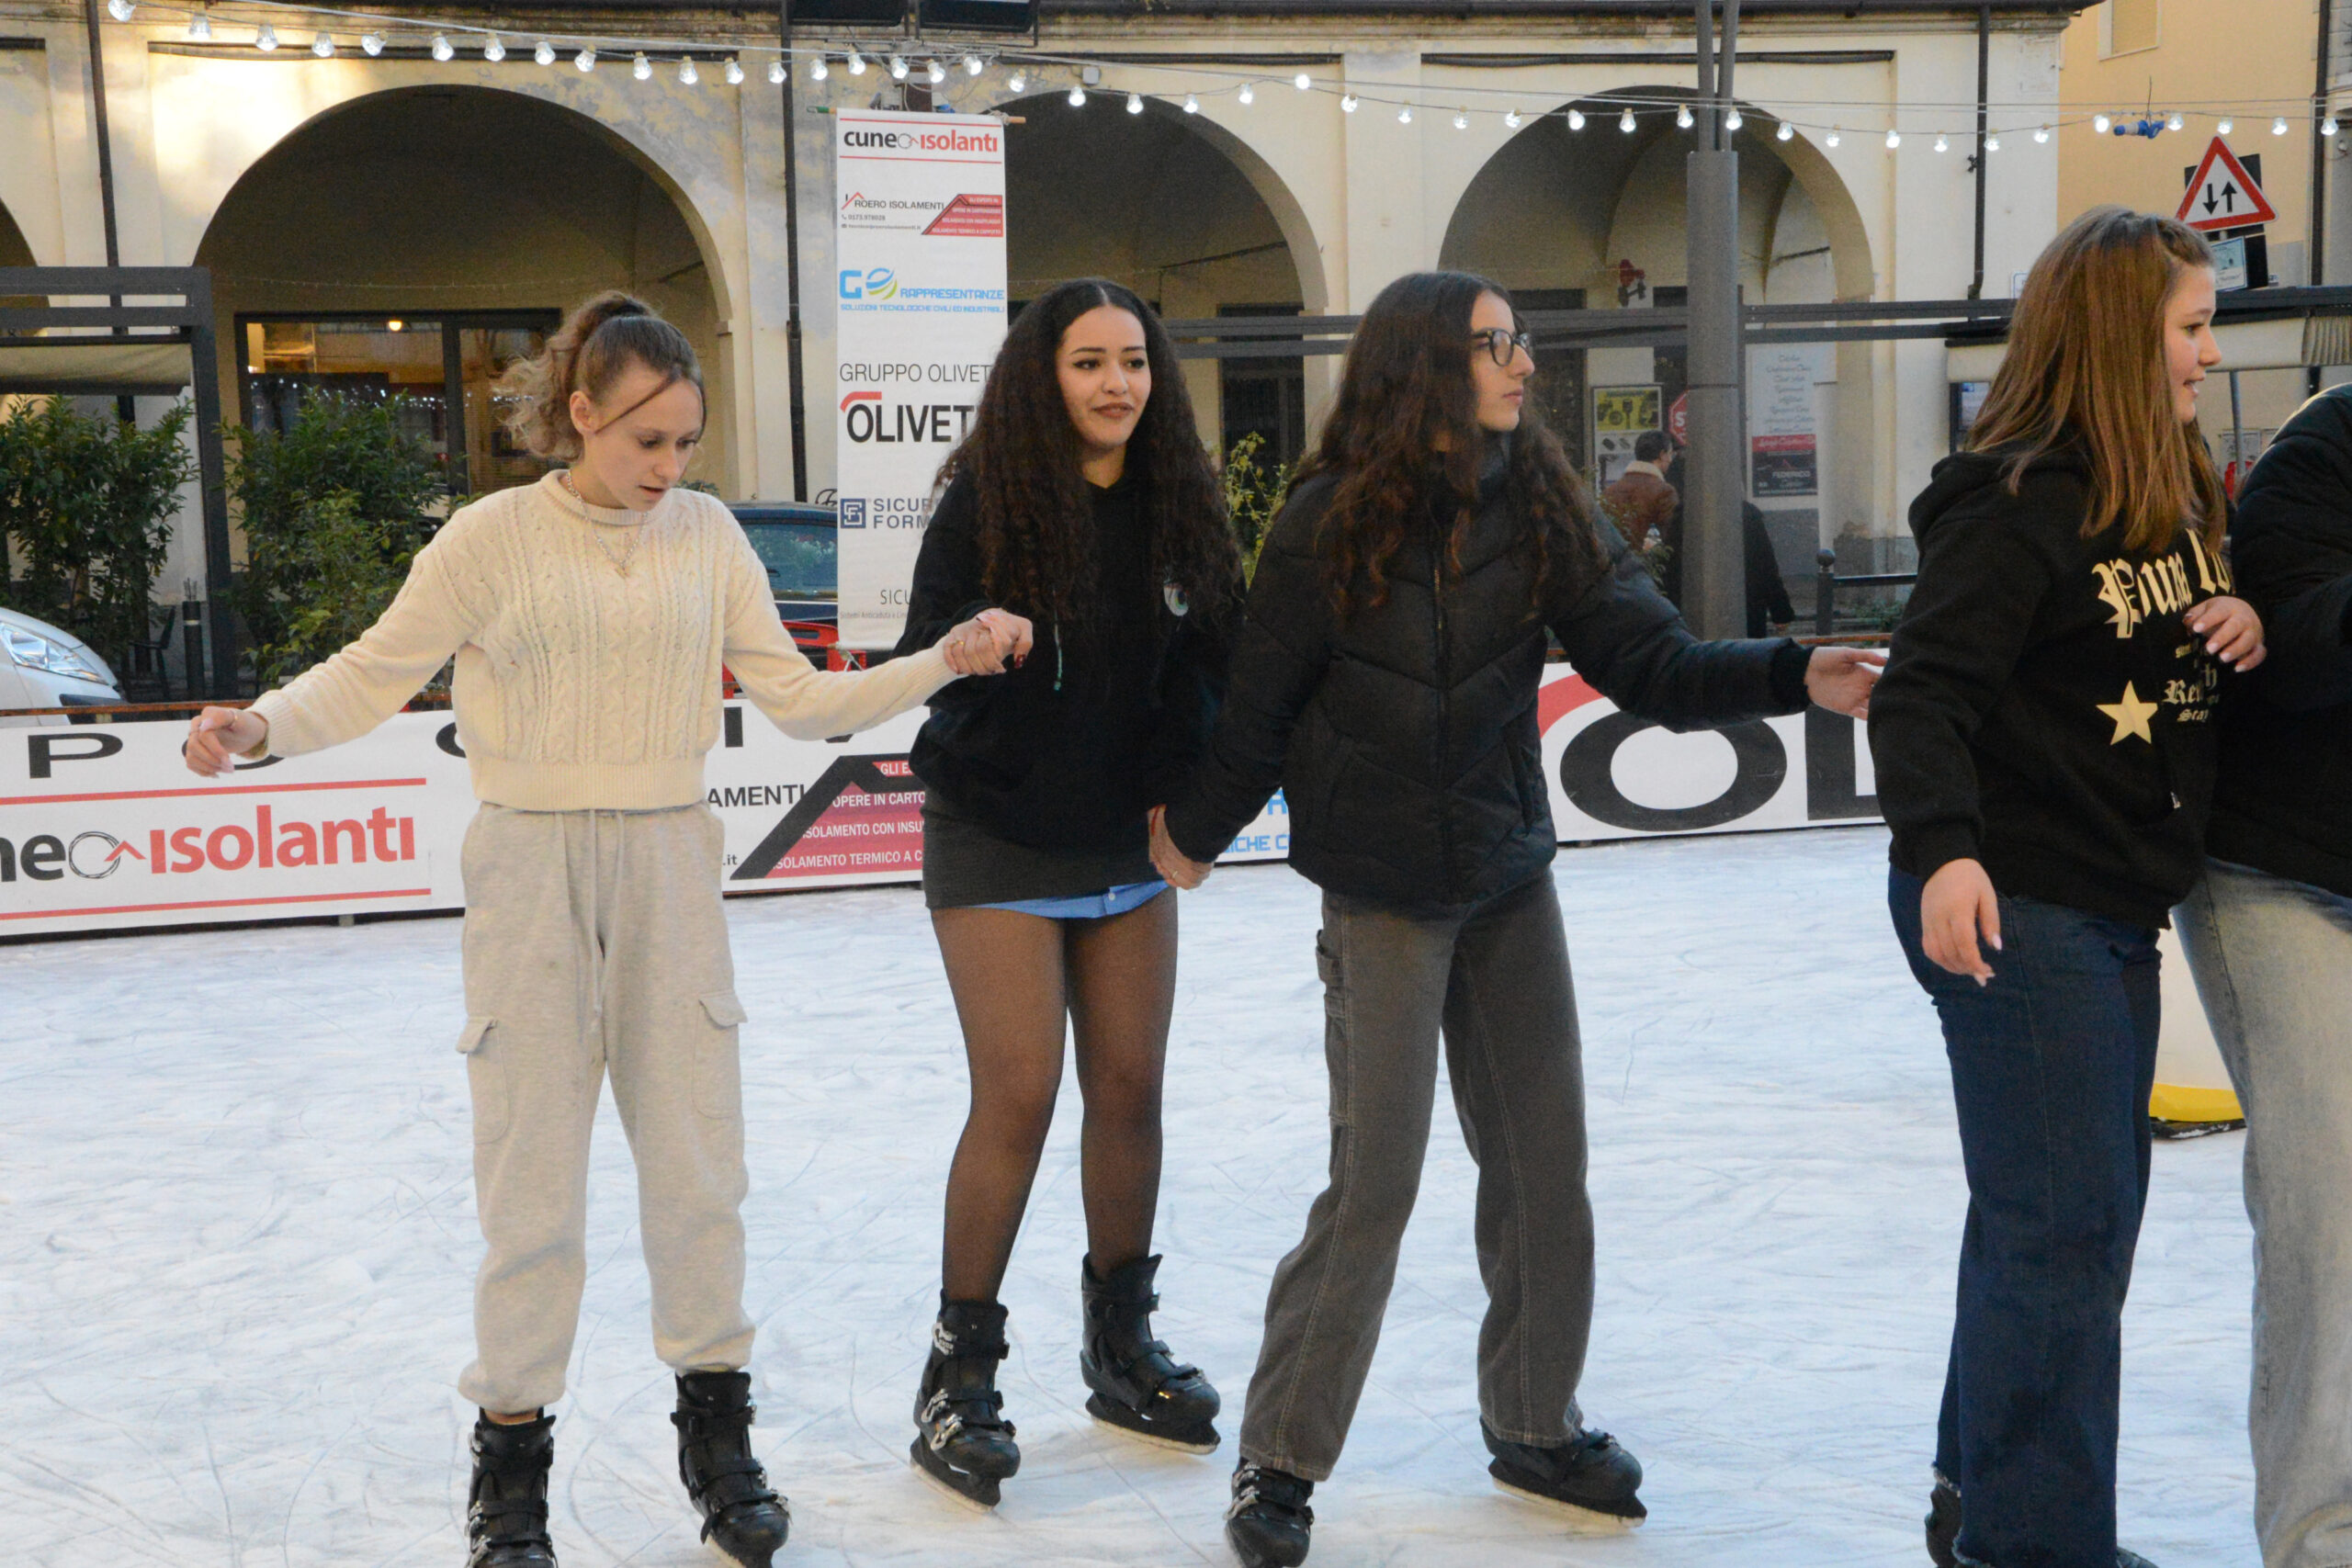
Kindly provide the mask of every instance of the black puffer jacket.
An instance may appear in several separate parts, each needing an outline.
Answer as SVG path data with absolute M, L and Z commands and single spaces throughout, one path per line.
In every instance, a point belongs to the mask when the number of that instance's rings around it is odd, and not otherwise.
M 2220 768 L 2207 848 L 2218 857 L 2352 897 L 2352 387 L 2338 387 L 2312 400 L 2286 424 L 2253 470 L 2232 529 L 2232 564 L 2240 591 L 2265 618 L 2267 660 L 2223 704 Z
M 1439 505 L 1392 562 L 1386 603 L 1339 621 L 1314 541 L 1332 489 L 1329 479 L 1309 481 L 1294 493 L 1265 544 L 1235 644 L 1227 697 L 1203 764 L 1168 815 L 1175 844 L 1196 861 L 1212 861 L 1281 784 L 1289 803 L 1292 865 L 1324 888 L 1417 914 L 1454 914 L 1541 874 L 1557 847 L 1539 750 L 1536 705 L 1550 626 L 1580 673 L 1620 706 L 1672 728 L 1702 728 L 1802 708 L 1806 652 L 1790 640 L 1698 643 L 1636 561 L 1609 535 L 1611 571 L 1580 585 L 1565 581 L 1536 615 L 1532 537 L 1508 498 L 1499 449 L 1483 475 L 1477 514 L 1454 567 L 1444 547 L 1453 503 Z M 1565 539 L 1551 550 L 1555 562 L 1568 558 Z

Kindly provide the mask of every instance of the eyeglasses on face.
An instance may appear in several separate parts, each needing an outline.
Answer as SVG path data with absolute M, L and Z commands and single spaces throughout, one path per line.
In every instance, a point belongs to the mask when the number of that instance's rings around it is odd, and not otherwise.
M 1483 346 L 1497 366 L 1507 367 L 1511 364 L 1515 352 L 1525 351 L 1533 359 L 1534 336 L 1531 332 L 1521 331 L 1515 333 L 1500 327 L 1474 331 L 1470 335 L 1473 345 Z

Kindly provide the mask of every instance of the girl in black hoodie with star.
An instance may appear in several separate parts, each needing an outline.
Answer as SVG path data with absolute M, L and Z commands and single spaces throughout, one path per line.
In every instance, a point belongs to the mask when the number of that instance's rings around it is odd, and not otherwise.
M 1920 571 L 1869 716 L 1880 800 L 1893 830 L 1890 910 L 1913 973 L 1937 1006 L 1948 1047 L 1970 1195 L 1928 1535 L 1930 1554 L 1946 1568 L 2113 1568 L 2143 1561 L 2116 1546 L 2114 1488 L 2120 1315 L 2146 1190 L 2158 1009 L 2157 931 L 2198 879 L 2215 768 L 2213 716 L 2226 674 L 2261 660 L 2262 625 L 2231 587 L 2221 547 L 2226 503 L 2196 423 L 2197 386 L 2214 364 L 2212 255 L 2199 234 L 2170 220 L 2105 207 L 2078 219 L 2041 254 L 2018 299 L 2007 356 L 1964 451 L 1944 461 L 1910 511 Z

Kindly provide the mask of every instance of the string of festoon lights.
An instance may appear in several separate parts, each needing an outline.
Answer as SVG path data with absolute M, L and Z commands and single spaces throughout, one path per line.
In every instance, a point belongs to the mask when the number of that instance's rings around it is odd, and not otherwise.
M 682 85 L 695 86 L 710 65 L 728 86 L 745 82 L 748 60 L 776 85 L 797 70 L 813 84 L 867 75 L 993 97 L 999 90 L 1015 98 L 1052 90 L 1080 109 L 1100 95 L 1141 116 L 1155 102 L 1197 115 L 1207 97 L 1248 108 L 1264 92 L 1335 96 L 1342 113 L 1379 112 L 1408 126 L 1427 118 L 1463 132 L 1482 118 L 1512 130 L 1549 118 L 1579 134 L 1596 120 L 1629 135 L 1663 118 L 1690 131 L 1710 104 L 1689 96 L 1611 90 L 1570 107 L 1523 108 L 1527 87 L 1450 86 L 1442 92 L 1345 82 L 1301 69 L 1286 73 L 1189 62 L 1163 67 L 1130 56 L 1113 63 L 1029 50 L 912 39 L 777 43 L 549 32 L 338 9 L 287 0 L 245 0 L 212 6 L 137 0 L 105 0 L 109 16 L 122 25 L 175 17 L 191 42 L 247 46 L 265 54 L 293 48 L 329 60 L 352 48 L 369 58 L 422 48 L 435 62 L 451 62 L 463 49 L 493 64 L 524 49 L 541 68 L 567 61 L 582 74 L 619 60 L 640 83 L 665 70 Z M 2095 134 L 2154 139 L 2196 129 L 2230 136 L 2241 120 L 2278 137 L 2315 121 L 2322 135 L 2337 134 L 2336 114 L 2316 98 L 2200 102 L 2168 110 L 2094 111 L 2043 104 L 1987 103 L 1984 151 L 1997 153 L 2006 136 L 2046 143 L 2060 130 L 2084 126 Z M 1936 152 L 1974 150 L 1976 102 L 1817 100 L 1782 101 L 1770 114 L 1736 102 L 1718 104 L 1725 129 L 1736 134 L 1751 118 L 1782 143 L 1804 132 L 1834 150 L 1851 135 L 1896 152 L 1916 138 Z M 1141 84 L 1172 74 L 1195 84 L 1172 90 Z M 1137 85 L 1104 87 L 1113 71 L 1127 73 Z M 219 28 L 250 36 L 223 39 Z

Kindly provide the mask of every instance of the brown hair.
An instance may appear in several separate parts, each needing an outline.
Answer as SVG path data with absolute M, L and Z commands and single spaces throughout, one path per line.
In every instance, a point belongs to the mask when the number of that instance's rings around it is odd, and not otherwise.
M 1221 616 L 1240 586 L 1240 564 L 1219 482 L 1202 444 L 1181 363 L 1159 316 L 1133 291 L 1105 278 L 1083 278 L 1061 283 L 1023 308 L 1009 327 L 983 389 L 969 432 L 939 471 L 943 482 L 968 476 L 974 486 L 984 586 L 991 598 L 1025 615 L 1082 625 L 1105 616 L 1092 547 L 1091 502 L 1080 462 L 1080 443 L 1060 386 L 1057 361 L 1064 336 L 1077 319 L 1104 305 L 1130 313 L 1142 328 L 1152 385 L 1126 451 L 1126 469 L 1140 484 L 1139 499 L 1156 582 L 1174 584 L 1209 615 Z
M 1487 434 L 1477 421 L 1472 357 L 1471 318 L 1479 297 L 1492 293 L 1510 304 L 1509 291 L 1488 279 L 1462 271 L 1408 273 L 1384 288 L 1365 311 L 1348 352 L 1338 390 L 1316 450 L 1302 463 L 1295 484 L 1321 474 L 1331 477 L 1332 496 L 1315 539 L 1332 601 L 1342 619 L 1386 602 L 1388 568 L 1411 530 L 1437 505 L 1453 504 L 1449 553 L 1458 567 L 1460 547 L 1473 521 Z M 1566 567 L 1576 582 L 1589 581 L 1610 570 L 1591 499 L 1531 398 L 1510 441 L 1507 484 L 1535 570 L 1531 615 L 1540 608 L 1557 570 Z
M 2126 549 L 2143 552 L 2168 545 L 2184 523 L 2194 523 L 2207 547 L 2218 551 L 2226 519 L 2224 494 L 2198 423 L 2177 419 L 2165 340 L 2167 303 L 2188 268 L 2213 266 L 2211 249 L 2200 234 L 2172 219 L 2106 205 L 2087 211 L 2067 227 L 2037 258 L 2016 303 L 2007 352 L 1965 443 L 1971 452 L 2019 448 L 2007 465 L 2006 484 L 2016 494 L 2026 468 L 2054 448 L 2078 451 L 2090 470 L 2090 503 L 2081 530 L 2086 538 L 2120 522 Z
M 690 382 L 707 406 L 703 377 L 692 345 L 678 328 L 659 317 L 648 304 L 622 291 L 610 289 L 574 309 L 538 356 L 515 363 L 501 376 L 496 391 L 515 400 L 504 424 L 536 457 L 565 462 L 579 457 L 582 441 L 571 415 L 571 395 L 578 390 L 599 401 L 628 367 L 640 365 L 662 378 L 660 384 L 637 403 L 612 417 L 621 417 L 681 381 Z

